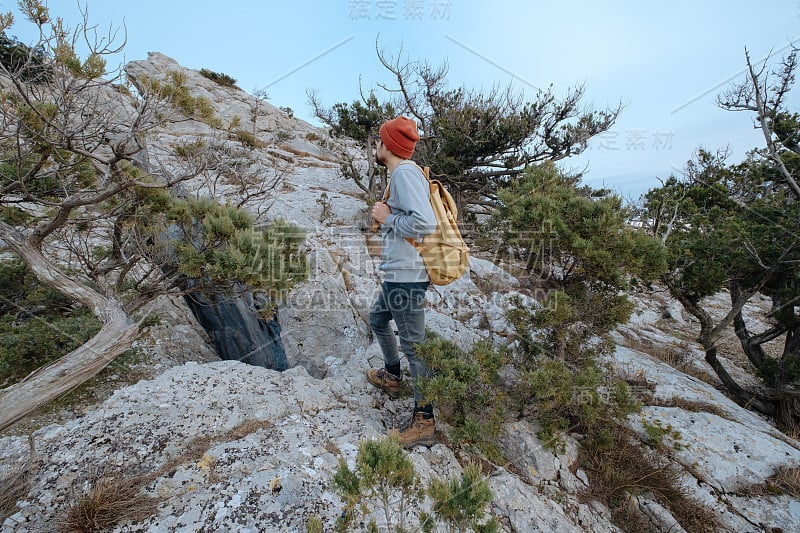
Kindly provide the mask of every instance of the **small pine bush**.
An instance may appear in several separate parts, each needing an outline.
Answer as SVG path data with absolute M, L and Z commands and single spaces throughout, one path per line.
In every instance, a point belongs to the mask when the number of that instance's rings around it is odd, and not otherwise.
M 508 413 L 506 409 L 508 389 L 501 382 L 499 372 L 510 356 L 508 351 L 496 348 L 488 343 L 478 343 L 468 352 L 464 352 L 453 343 L 430 333 L 427 341 L 417 346 L 417 353 L 432 372 L 433 377 L 420 379 L 418 385 L 423 396 L 438 407 L 442 418 L 453 427 L 451 437 L 455 442 L 473 444 L 492 460 L 501 460 L 501 455 L 496 447 L 496 441 Z
M 194 141 L 181 143 L 173 145 L 173 152 L 179 157 L 185 159 L 191 159 L 189 158 L 200 156 L 207 147 L 205 141 L 201 139 L 198 139 Z
M 483 475 L 479 464 L 472 463 L 465 466 L 461 477 L 445 481 L 436 479 L 432 480 L 427 490 L 428 494 L 433 501 L 433 510 L 437 517 L 448 525 L 450 531 L 478 531 L 486 533 L 493 533 L 499 530 L 499 524 L 493 516 L 487 523 L 481 523 L 484 517 L 486 507 L 492 502 L 493 495 L 487 481 Z
M 197 119 L 214 128 L 222 129 L 222 121 L 216 115 L 210 101 L 204 97 L 196 97 L 192 96 L 189 89 L 186 85 L 186 75 L 179 71 L 170 71 L 165 82 L 154 79 L 144 78 L 142 82 L 146 89 L 171 102 L 173 106 L 188 117 Z
M 406 510 L 412 502 L 417 500 L 421 494 L 418 478 L 412 463 L 396 438 L 390 437 L 380 440 L 368 440 L 360 443 L 356 461 L 357 472 L 351 471 L 344 460 L 340 460 L 340 465 L 333 479 L 335 488 L 345 499 L 346 507 L 338 527 L 346 529 L 352 520 L 355 509 L 366 498 L 377 498 L 381 505 L 388 530 L 393 530 L 392 524 L 397 520 L 399 529 L 404 528 Z M 362 506 L 361 510 L 364 515 L 368 514 L 367 508 Z
M 41 82 L 50 80 L 53 74 L 52 69 L 47 63 L 47 59 L 43 50 L 39 49 L 31 49 L 30 47 L 14 38 L 9 38 L 4 32 L 0 32 L 0 64 L 11 73 L 18 74 L 23 81 L 30 82 Z
M 258 139 L 252 132 L 242 129 L 237 129 L 234 133 L 236 139 L 244 146 L 248 148 L 255 149 L 260 149 L 266 147 L 266 143 Z
M 223 86 L 235 88 L 238 88 L 236 84 L 237 80 L 228 75 L 223 73 L 219 73 L 212 71 L 208 69 L 202 68 L 199 72 L 201 75 Z
M 427 487 L 422 486 L 411 461 L 395 436 L 379 440 L 368 440 L 360 443 L 356 461 L 357 471 L 351 470 L 342 458 L 333 479 L 334 489 L 345 499 L 345 509 L 335 527 L 335 531 L 350 531 L 357 511 L 366 519 L 371 514 L 370 520 L 366 523 L 367 531 L 379 531 L 369 500 L 377 499 L 384 514 L 386 531 L 406 531 L 406 519 L 409 512 L 419 508 L 410 504 L 421 502 L 427 495 L 432 500 L 434 515 L 418 511 L 416 519 L 422 532 L 435 532 L 437 520 L 447 525 L 447 531 L 493 533 L 500 527 L 494 518 L 485 519 L 486 509 L 491 502 L 493 495 L 479 465 L 470 463 L 465 467 L 462 476 L 448 481 L 433 479 Z

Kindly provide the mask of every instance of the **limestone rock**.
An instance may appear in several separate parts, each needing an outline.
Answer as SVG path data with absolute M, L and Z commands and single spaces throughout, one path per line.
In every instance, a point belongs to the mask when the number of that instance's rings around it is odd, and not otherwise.
M 527 482 L 535 486 L 544 481 L 556 481 L 559 473 L 556 456 L 544 447 L 536 435 L 538 428 L 525 421 L 519 421 L 512 423 L 508 423 L 503 426 L 502 437 L 498 443 L 501 451 L 506 459 L 523 475 Z
M 657 533 L 686 533 L 686 531 L 668 510 L 658 503 L 650 499 L 639 496 L 635 496 L 630 498 L 626 505 L 631 508 L 635 515 L 640 516 L 644 523 L 648 524 L 648 530 Z
M 470 256 L 469 263 L 469 274 L 473 279 L 477 279 L 489 284 L 496 289 L 500 289 L 504 291 L 510 288 L 517 288 L 520 284 L 519 280 L 504 270 L 500 267 L 489 261 L 472 256 Z
M 490 486 L 495 496 L 492 505 L 496 513 L 506 519 L 510 525 L 511 531 L 517 531 L 551 533 L 574 533 L 586 531 L 601 533 L 619 531 L 610 522 L 587 506 L 580 507 L 581 512 L 577 513 L 581 520 L 571 518 L 566 515 L 562 506 L 550 498 L 540 495 L 537 490 L 509 473 L 502 471 L 490 478 Z
M 698 477 L 719 490 L 727 493 L 734 492 L 755 483 L 762 483 L 782 465 L 791 466 L 800 466 L 800 450 L 770 435 L 711 413 L 686 411 L 676 407 L 645 406 L 641 421 L 673 428 L 681 434 L 674 453 L 678 461 L 688 468 Z

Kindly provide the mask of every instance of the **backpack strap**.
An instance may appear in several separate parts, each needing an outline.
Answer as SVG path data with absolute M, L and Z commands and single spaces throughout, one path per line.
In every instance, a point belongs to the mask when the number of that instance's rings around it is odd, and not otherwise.
M 429 190 L 431 185 L 430 172 L 430 167 L 422 167 L 412 160 L 406 160 L 398 164 L 398 166 L 404 164 L 411 164 L 415 166 L 423 175 L 426 179 L 429 185 Z M 409 237 L 405 238 L 415 249 L 419 250 L 421 243 L 419 243 L 415 240 Z M 387 193 L 387 199 L 388 197 L 388 192 Z M 429 192 L 430 195 L 430 189 Z

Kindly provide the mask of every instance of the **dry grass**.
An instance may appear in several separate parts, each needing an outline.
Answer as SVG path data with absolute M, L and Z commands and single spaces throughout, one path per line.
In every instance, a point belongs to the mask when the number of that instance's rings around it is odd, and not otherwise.
M 713 377 L 697 368 L 690 357 L 691 347 L 687 341 L 682 341 L 676 340 L 675 344 L 653 344 L 653 342 L 644 340 L 638 337 L 626 336 L 626 346 L 631 349 L 644 353 L 669 365 L 681 372 L 713 386 L 717 385 Z
M 140 521 L 155 513 L 157 500 L 142 493 L 142 489 L 155 478 L 154 474 L 144 475 L 129 475 L 123 472 L 117 472 L 97 476 L 90 482 L 88 490 L 79 496 L 67 509 L 64 523 L 59 525 L 59 531 L 71 533 L 87 533 L 105 531 L 125 521 Z
M 334 161 L 328 159 L 323 157 L 314 156 L 321 161 L 303 161 L 298 165 L 305 168 L 318 168 L 333 169 L 338 168 Z M 346 192 L 341 194 L 347 194 Z
M 347 263 L 349 259 L 344 251 L 331 249 L 329 252 L 332 259 L 336 265 L 340 273 L 347 292 L 352 293 L 355 291 L 349 270 L 347 268 Z
M 687 354 L 692 350 L 686 341 L 678 341 L 674 344 L 655 344 L 651 341 L 636 337 L 627 336 L 626 341 L 627 347 L 637 351 L 645 353 L 681 371 L 687 364 L 691 364 Z
M 800 467 L 780 467 L 778 471 L 771 476 L 768 480 L 786 493 L 796 498 L 800 498 Z
M 800 467 L 787 467 L 783 466 L 776 471 L 763 483 L 755 484 L 741 491 L 744 496 L 753 496 L 778 495 L 787 494 L 794 498 L 800 498 Z
M 650 404 L 653 398 L 653 393 L 656 387 L 655 384 L 647 380 L 644 372 L 640 369 L 634 371 L 627 367 L 621 367 L 617 369 L 617 376 L 630 387 L 632 393 L 641 401 L 646 404 Z
M 679 397 L 674 397 L 667 399 L 661 399 L 653 400 L 652 405 L 664 407 L 677 407 L 689 412 L 704 412 L 716 415 L 726 419 L 730 419 L 730 416 L 717 405 L 704 402 L 689 400 Z
M 10 468 L 6 470 L 0 470 L 0 524 L 6 518 L 14 513 L 17 509 L 17 502 L 25 498 L 28 494 L 33 484 L 33 478 L 34 464 L 36 457 L 36 451 L 32 434 L 28 433 L 29 449 L 29 456 L 25 463 L 15 468 Z
M 32 485 L 32 468 L 29 462 L 19 467 L 3 472 L 0 476 L 0 524 L 6 518 L 16 512 L 17 508 L 17 502 L 25 498 L 28 494 Z
M 275 158 L 280 159 L 286 162 L 291 164 L 295 164 L 295 159 L 283 153 L 273 150 L 267 150 L 267 153 L 271 156 Z
M 590 487 L 582 496 L 587 499 L 599 501 L 611 509 L 613 522 L 629 533 L 650 532 L 652 526 L 647 526 L 635 507 L 627 504 L 632 496 L 641 495 L 657 502 L 669 510 L 682 527 L 692 533 L 712 533 L 717 530 L 716 518 L 712 511 L 691 499 L 682 484 L 682 469 L 656 450 L 645 450 L 630 429 L 618 427 L 611 432 L 612 443 L 606 442 L 604 446 L 584 446 L 579 457 L 580 462 L 590 478 Z
M 217 443 L 244 438 L 248 435 L 271 425 L 269 421 L 253 420 L 246 420 L 240 424 L 221 434 L 196 438 L 188 443 L 181 454 L 167 462 L 159 468 L 144 474 L 118 469 L 90 476 L 85 484 L 89 488 L 75 497 L 73 502 L 66 510 L 66 519 L 55 526 L 59 531 L 73 533 L 84 533 L 106 531 L 121 523 L 128 521 L 142 521 L 155 513 L 158 500 L 143 493 L 143 489 L 159 477 L 174 470 L 183 463 L 205 461 L 209 462 L 213 471 L 213 458 L 207 458 L 205 454 L 208 449 Z
M 271 423 L 267 420 L 255 420 L 249 419 L 244 421 L 227 432 L 216 438 L 218 441 L 233 439 L 237 440 L 245 437 L 257 431 L 271 427 Z
M 309 152 L 302 150 L 297 149 L 291 146 L 283 144 L 280 144 L 279 147 L 280 149 L 295 155 L 295 156 L 303 158 L 315 158 L 315 156 Z
M 174 470 L 183 463 L 200 461 L 208 449 L 219 443 L 228 441 L 241 439 L 248 435 L 262 429 L 270 428 L 271 422 L 264 420 L 245 420 L 245 421 L 226 432 L 222 434 L 198 437 L 190 441 L 181 454 L 164 464 L 158 471 L 157 475 Z

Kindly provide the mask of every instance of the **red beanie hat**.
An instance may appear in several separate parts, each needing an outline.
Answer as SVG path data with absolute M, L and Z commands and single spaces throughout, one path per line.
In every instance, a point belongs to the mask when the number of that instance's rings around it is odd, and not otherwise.
M 379 134 L 384 145 L 393 153 L 399 157 L 406 159 L 410 158 L 414 151 L 416 143 L 420 140 L 416 124 L 413 120 L 399 115 L 397 118 L 387 121 L 380 127 Z

